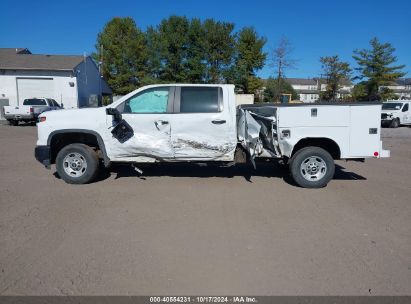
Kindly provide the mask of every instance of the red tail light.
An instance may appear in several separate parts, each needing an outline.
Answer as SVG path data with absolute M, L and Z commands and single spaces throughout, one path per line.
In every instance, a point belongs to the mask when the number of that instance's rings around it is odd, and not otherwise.
M 46 117 L 42 116 L 43 117 L 39 117 L 39 122 L 43 122 L 46 121 Z
M 30 113 L 33 113 L 34 111 L 34 110 L 31 106 L 30 108 Z

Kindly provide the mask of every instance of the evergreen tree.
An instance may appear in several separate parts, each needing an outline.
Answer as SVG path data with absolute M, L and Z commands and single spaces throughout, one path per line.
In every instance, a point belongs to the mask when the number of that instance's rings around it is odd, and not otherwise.
M 370 100 L 383 100 L 388 98 L 393 92 L 387 88 L 383 88 L 381 87 L 386 86 L 397 79 L 405 75 L 405 73 L 401 71 L 404 67 L 404 65 L 394 65 L 397 61 L 396 55 L 394 57 L 395 48 L 389 43 L 381 43 L 377 38 L 373 38 L 370 42 L 371 49 L 355 50 L 353 57 L 357 62 L 358 66 L 356 69 L 360 73 L 357 79 L 361 79 L 366 93 L 363 99 Z

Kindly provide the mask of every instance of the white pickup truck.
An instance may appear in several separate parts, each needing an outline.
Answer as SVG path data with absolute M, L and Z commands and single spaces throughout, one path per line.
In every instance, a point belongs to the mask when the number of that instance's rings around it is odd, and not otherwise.
M 381 121 L 382 126 L 388 126 L 392 128 L 396 128 L 402 125 L 411 125 L 411 100 L 395 100 L 391 101 L 383 102 L 382 106 Z
M 134 91 L 108 106 L 100 108 L 67 110 L 47 112 L 40 115 L 38 125 L 38 138 L 35 154 L 36 159 L 48 167 L 55 162 L 58 175 L 68 183 L 81 184 L 92 181 L 96 177 L 100 157 L 107 167 L 113 162 L 126 162 L 134 164 L 152 162 L 217 162 L 222 165 L 232 165 L 239 162 L 251 161 L 255 165 L 256 158 L 281 160 L 289 165 L 291 174 L 296 183 L 302 187 L 317 188 L 325 186 L 334 176 L 334 160 L 343 159 L 362 160 L 366 158 L 389 157 L 389 151 L 383 150 L 380 138 L 380 122 L 381 104 L 359 103 L 334 105 L 330 104 L 267 104 L 242 106 L 236 107 L 234 85 L 209 85 L 171 84 L 146 86 Z
M 37 121 L 38 116 L 43 112 L 53 110 L 60 109 L 60 105 L 53 99 L 47 98 L 31 98 L 23 100 L 23 106 L 4 106 L 3 110 L 4 112 L 4 116 L 9 122 L 11 124 L 16 126 L 20 121 L 25 122 L 33 122 Z

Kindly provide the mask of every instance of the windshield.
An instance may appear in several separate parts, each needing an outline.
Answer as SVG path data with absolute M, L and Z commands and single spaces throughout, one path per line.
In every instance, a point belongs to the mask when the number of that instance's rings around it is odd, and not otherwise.
M 48 99 L 49 103 L 51 106 L 60 108 L 60 105 L 53 99 Z
M 23 103 L 23 105 L 32 106 L 41 106 L 45 105 L 46 106 L 47 104 L 45 100 L 43 99 L 38 99 L 35 98 L 31 99 L 25 99 Z
M 382 109 L 385 110 L 400 110 L 403 104 L 404 103 L 385 103 L 382 105 Z

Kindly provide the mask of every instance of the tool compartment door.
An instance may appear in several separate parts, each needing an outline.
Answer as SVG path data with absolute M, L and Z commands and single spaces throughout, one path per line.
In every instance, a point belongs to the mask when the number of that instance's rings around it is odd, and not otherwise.
M 350 141 L 349 156 L 353 158 L 373 157 L 375 152 L 379 152 L 381 127 L 380 125 L 381 109 L 381 105 L 352 105 L 350 108 Z

